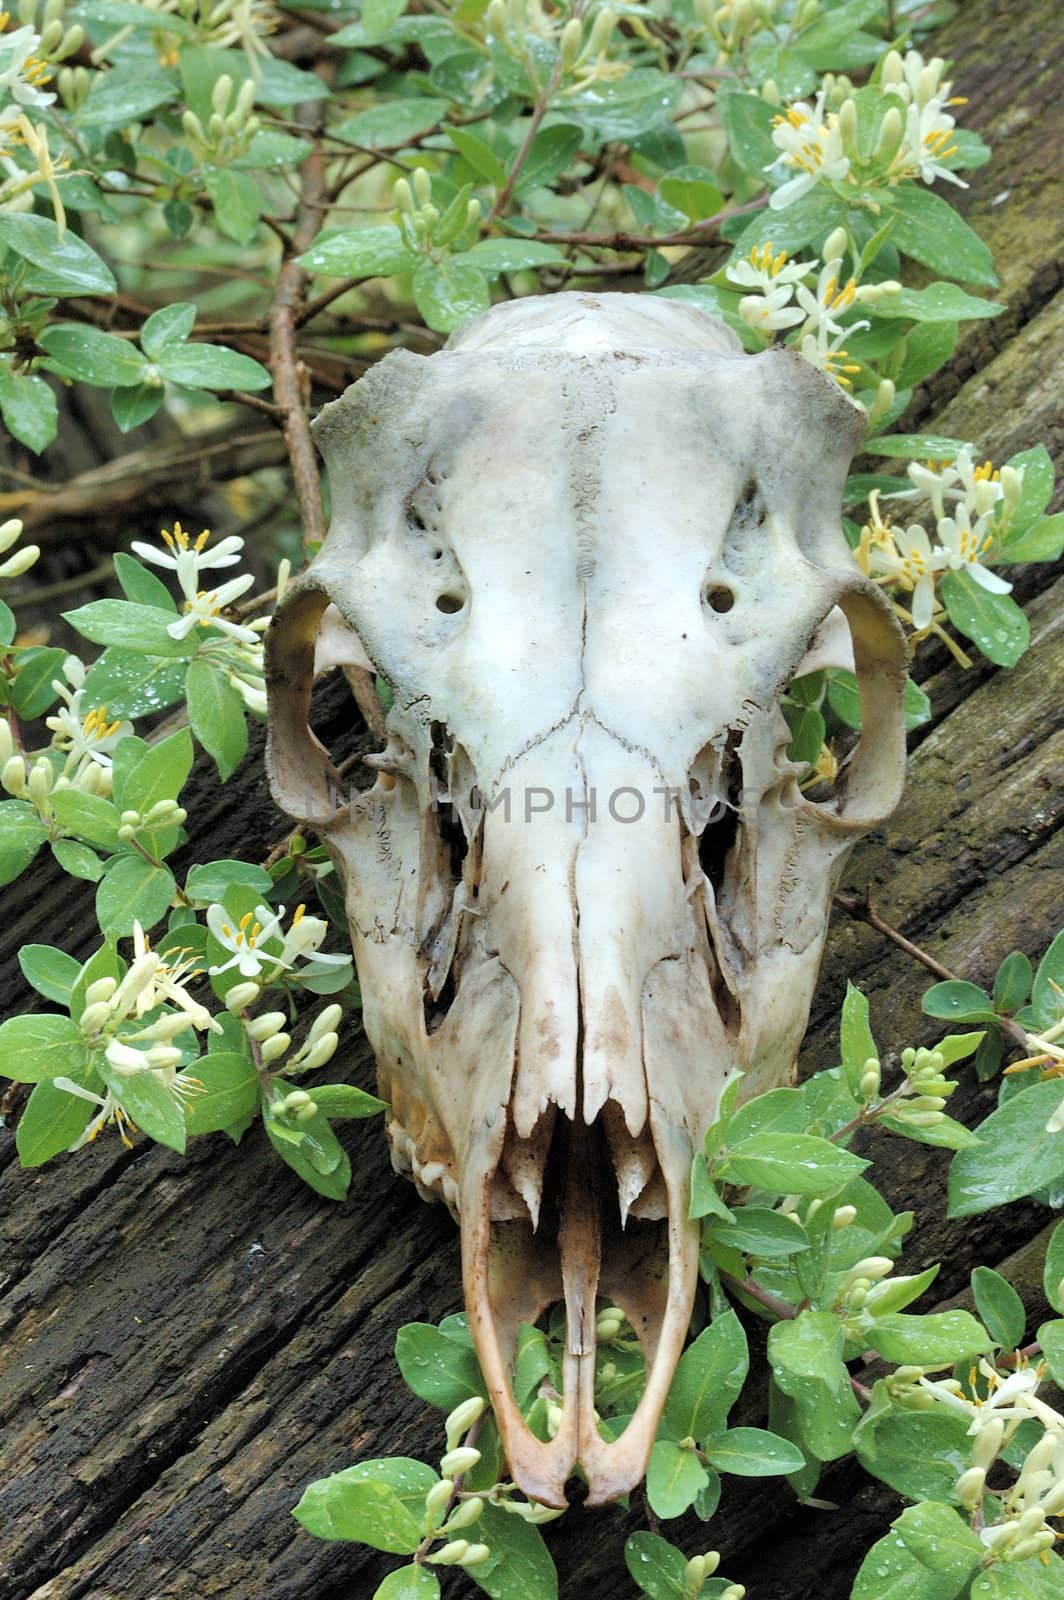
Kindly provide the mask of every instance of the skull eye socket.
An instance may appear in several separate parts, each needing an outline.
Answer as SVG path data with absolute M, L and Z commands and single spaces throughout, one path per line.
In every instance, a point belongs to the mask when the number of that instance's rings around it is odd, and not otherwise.
M 438 611 L 447 614 L 456 614 L 464 609 L 466 602 L 466 596 L 452 591 L 444 591 L 437 598 L 435 603 Z

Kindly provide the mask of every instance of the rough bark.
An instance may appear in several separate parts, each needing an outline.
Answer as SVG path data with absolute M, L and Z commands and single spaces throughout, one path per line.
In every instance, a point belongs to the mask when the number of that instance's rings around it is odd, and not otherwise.
M 351 1198 L 339 1207 L 317 1198 L 280 1164 L 255 1131 L 236 1150 L 220 1136 L 195 1142 L 187 1160 L 158 1149 L 104 1143 L 42 1171 L 19 1171 L 8 1132 L 0 1133 L 0 1323 L 8 1351 L 1 1382 L 0 1600 L 366 1600 L 395 1558 L 312 1540 L 287 1515 L 308 1480 L 372 1454 L 438 1455 L 438 1419 L 404 1390 L 390 1354 L 398 1325 L 456 1310 L 460 1298 L 457 1238 L 447 1217 L 390 1174 L 378 1122 L 345 1125 L 355 1172 Z M 964 676 L 946 658 L 930 661 L 936 722 L 918 738 L 903 808 L 852 860 L 849 888 L 871 891 L 883 916 L 955 969 L 983 983 L 1014 946 L 1037 957 L 1058 926 L 1063 876 L 1064 736 L 1058 683 L 1064 658 L 1064 581 L 1041 568 L 1016 573 L 1033 624 L 1032 650 L 1011 674 L 983 666 Z M 949 367 L 916 398 L 908 421 L 971 437 L 996 459 L 1042 438 L 1060 460 L 1061 268 L 1048 254 L 1064 181 L 1050 153 L 1064 144 L 1064 103 L 1050 85 L 1052 8 L 974 0 L 935 44 L 954 59 L 968 119 L 995 147 L 995 162 L 974 176 L 967 209 L 997 254 L 1008 314 L 966 335 Z M 715 1546 L 755 1600 L 845 1597 L 861 1555 L 899 1508 L 895 1496 L 845 1461 L 828 1472 L 821 1492 L 838 1511 L 800 1509 L 787 1489 L 731 1479 L 712 1527 L 682 1521 L 668 1530 L 689 1551 Z M 961 1293 L 973 1262 L 1007 1263 L 1036 1323 L 1041 1317 L 1037 1238 L 1049 1214 L 1026 1202 L 960 1224 L 943 1221 L 946 1158 L 925 1146 L 870 1141 L 894 1207 L 916 1206 L 920 1219 L 904 1254 L 909 1271 L 941 1258 L 940 1294 Z M 840 918 L 833 928 L 804 1057 L 808 1069 L 833 1064 L 839 999 L 848 974 L 867 990 L 883 1044 L 930 1043 L 936 1031 L 919 1012 L 927 975 L 870 928 Z M 637 1511 L 575 1512 L 549 1532 L 565 1596 L 632 1600 L 621 1547 Z M 286 827 L 270 805 L 257 758 L 222 791 L 204 774 L 193 807 L 201 856 L 262 855 Z M 6 891 L 5 948 L 45 935 L 77 954 L 93 944 L 91 897 L 43 873 Z M 349 1028 L 343 1075 L 369 1086 L 373 1069 L 354 1025 Z M 992 1091 L 969 1083 L 953 1104 L 967 1121 L 986 1113 Z M 17 970 L 6 971 L 4 1012 L 26 1003 Z M 470 1600 L 472 1583 L 456 1572 L 445 1578 L 447 1600 Z

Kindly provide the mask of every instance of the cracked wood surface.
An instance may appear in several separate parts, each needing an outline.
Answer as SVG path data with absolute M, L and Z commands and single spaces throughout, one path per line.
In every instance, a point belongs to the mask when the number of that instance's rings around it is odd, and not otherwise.
M 350 1200 L 336 1207 L 306 1190 L 253 1132 L 237 1150 L 219 1136 L 194 1142 L 186 1160 L 152 1147 L 126 1152 L 112 1140 L 39 1171 L 18 1170 L 10 1130 L 0 1131 L 0 1600 L 365 1600 L 398 1558 L 311 1539 L 287 1515 L 308 1480 L 373 1454 L 439 1455 L 438 1418 L 404 1389 L 390 1354 L 398 1326 L 456 1310 L 460 1297 L 458 1236 L 447 1216 L 390 1173 L 380 1122 L 340 1125 L 355 1171 Z M 892 822 L 855 853 L 845 884 L 872 893 L 881 915 L 954 969 L 982 983 L 1014 946 L 1037 957 L 1059 925 L 1064 877 L 1063 578 L 1038 567 L 1015 573 L 1032 621 L 1032 650 L 1010 674 L 982 665 L 963 675 L 943 655 L 927 661 L 936 721 L 918 734 L 905 800 Z M 1064 178 L 1051 152 L 1064 146 L 1064 102 L 1050 85 L 1052 8 L 973 0 L 934 46 L 955 59 L 958 90 L 971 98 L 966 123 L 983 131 L 996 153 L 962 202 L 997 256 L 1007 315 L 968 330 L 950 366 L 917 395 L 905 425 L 967 435 L 996 460 L 1043 439 L 1063 470 L 1061 263 L 1046 251 L 1060 214 Z M 820 1491 L 839 1511 L 799 1509 L 785 1487 L 727 1478 L 721 1511 L 708 1529 L 687 1518 L 666 1530 L 689 1551 L 715 1546 L 754 1600 L 844 1599 L 862 1553 L 898 1511 L 897 1498 L 845 1461 L 828 1470 Z M 973 1262 L 1006 1263 L 1037 1322 L 1040 1317 L 1038 1234 L 1049 1214 L 1028 1202 L 958 1223 L 943 1221 L 946 1159 L 926 1146 L 878 1143 L 894 1208 L 920 1205 L 903 1261 L 911 1272 L 942 1258 L 941 1293 L 960 1293 Z M 869 927 L 838 919 L 831 934 L 803 1060 L 809 1068 L 833 1064 L 839 1002 L 849 973 L 868 991 L 881 1044 L 894 1049 L 936 1036 L 919 1007 L 928 976 Z M 636 1513 L 576 1511 L 548 1531 L 565 1600 L 633 1600 L 621 1550 Z M 258 855 L 285 832 L 255 759 L 224 790 L 197 773 L 198 856 Z M 40 871 L 6 890 L 5 954 L 41 936 L 81 954 L 93 946 L 92 894 Z M 353 1023 L 344 1035 L 343 1076 L 371 1086 L 369 1054 Z M 968 1121 L 986 1114 L 992 1093 L 966 1085 L 950 1108 Z M 4 968 L 3 1014 L 28 1003 L 12 958 Z M 444 1575 L 446 1600 L 469 1600 L 479 1592 L 459 1572 Z

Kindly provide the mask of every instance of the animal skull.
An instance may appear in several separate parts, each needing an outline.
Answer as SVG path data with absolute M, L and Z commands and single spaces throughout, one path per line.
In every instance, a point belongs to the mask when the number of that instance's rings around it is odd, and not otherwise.
M 318 829 L 343 879 L 368 1033 L 377 1058 L 394 1164 L 461 1219 L 465 1302 L 512 1473 L 528 1495 L 557 1506 L 577 1465 L 596 1504 L 628 1491 L 641 1477 L 689 1323 L 698 1272 L 698 1225 L 687 1219 L 692 1156 L 737 1073 L 747 1097 L 791 1080 L 824 941 L 832 891 L 851 844 L 895 807 L 903 778 L 904 641 L 881 592 L 857 571 L 838 521 L 843 480 L 863 424 L 836 386 L 788 349 L 747 356 L 727 328 L 685 304 L 637 296 L 563 294 L 497 305 L 429 358 L 393 352 L 320 416 L 315 433 L 329 466 L 334 518 L 326 545 L 281 606 L 270 635 L 272 785 L 279 804 Z M 374 789 L 350 802 L 307 720 L 318 635 L 327 660 L 379 672 L 395 693 Z M 854 667 L 863 700 L 863 735 L 831 798 L 818 804 L 799 790 L 779 698 L 793 677 L 827 663 Z M 519 1327 L 561 1299 L 567 1308 L 562 1423 L 550 1443 L 531 1435 L 514 1403 L 509 1372 Z M 646 1391 L 628 1428 L 614 1443 L 601 1438 L 594 1413 L 596 1294 L 623 1308 L 648 1356 Z

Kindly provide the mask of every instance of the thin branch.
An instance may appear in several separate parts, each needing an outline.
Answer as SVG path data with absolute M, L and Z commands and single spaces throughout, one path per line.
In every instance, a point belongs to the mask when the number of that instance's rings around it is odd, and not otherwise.
M 503 187 L 499 192 L 484 224 L 484 229 L 489 229 L 492 222 L 505 211 L 517 180 L 527 159 L 551 99 L 557 88 L 563 72 L 563 63 L 560 56 L 545 86 L 536 102 L 523 140 L 518 150 Z
M 275 400 L 284 417 L 282 425 L 292 469 L 306 544 L 324 539 L 325 523 L 320 477 L 309 429 L 307 409 L 309 373 L 297 354 L 297 320 L 304 303 L 309 277 L 296 258 L 308 250 L 320 227 L 317 205 L 324 192 L 324 158 L 320 149 L 315 146 L 300 168 L 303 197 L 297 210 L 291 239 L 277 282 L 269 314 L 271 357 Z
M 583 232 L 538 231 L 535 236 L 538 241 L 562 244 L 577 244 L 593 248 L 639 251 L 647 249 L 702 243 L 707 234 L 719 229 L 722 224 L 732 217 L 749 214 L 764 208 L 767 203 L 767 195 L 763 195 L 740 206 L 727 208 L 692 225 L 689 229 L 666 235 L 650 236 L 619 230 L 606 234 Z

